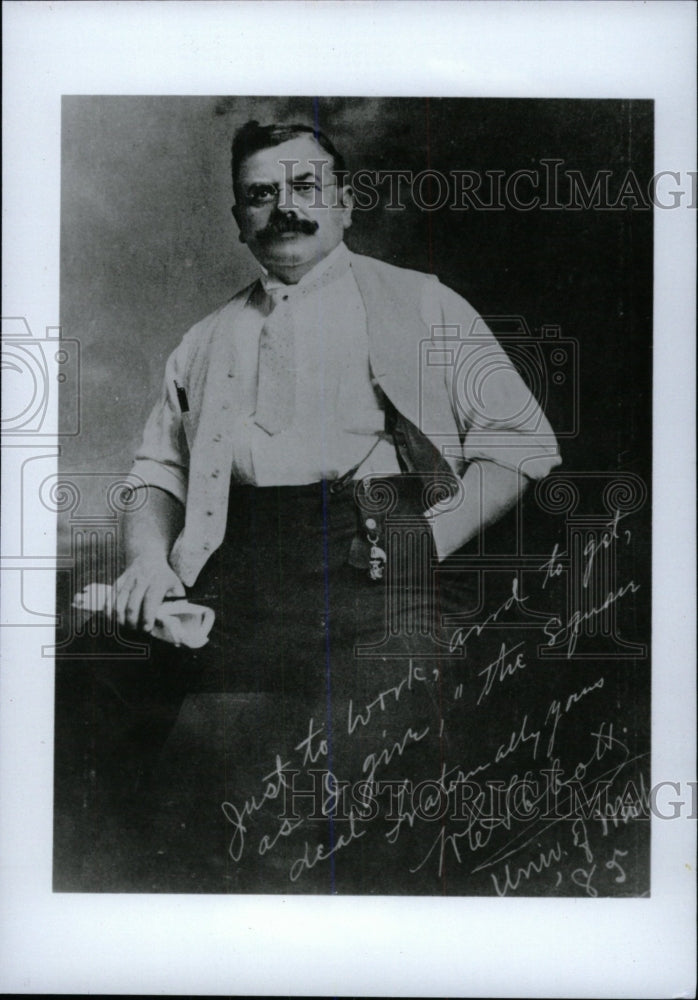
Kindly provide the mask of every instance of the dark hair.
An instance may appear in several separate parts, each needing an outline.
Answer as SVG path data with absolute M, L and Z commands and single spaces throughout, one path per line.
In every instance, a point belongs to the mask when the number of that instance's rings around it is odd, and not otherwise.
M 236 186 L 241 166 L 244 160 L 258 151 L 276 146 L 295 138 L 307 135 L 313 138 L 332 158 L 332 171 L 342 180 L 341 174 L 346 171 L 344 159 L 329 138 L 319 129 L 303 124 L 273 124 L 262 126 L 255 119 L 245 123 L 235 134 L 232 144 L 232 160 L 231 165 L 233 189 L 237 194 Z

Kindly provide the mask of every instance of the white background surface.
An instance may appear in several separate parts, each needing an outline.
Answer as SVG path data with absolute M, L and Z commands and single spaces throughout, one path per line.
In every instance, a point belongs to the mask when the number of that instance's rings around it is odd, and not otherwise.
M 653 821 L 652 899 L 626 900 L 311 898 L 51 894 L 53 666 L 40 647 L 52 641 L 52 628 L 3 628 L 0 685 L 0 987 L 2 991 L 255 994 L 670 997 L 695 995 L 695 820 Z M 291 94 L 654 98 L 656 105 L 656 169 L 685 172 L 695 170 L 695 7 L 694 3 L 344 2 L 9 3 L 4 5 L 4 161 L 3 316 L 25 316 L 36 334 L 58 323 L 60 97 L 64 94 Z M 655 416 L 653 781 L 695 781 L 694 566 L 694 443 L 695 217 L 684 196 L 682 209 L 655 212 Z M 21 514 L 4 484 L 3 552 L 13 551 Z M 53 607 L 51 572 L 33 573 L 31 604 Z M 36 504 L 35 530 L 47 555 L 53 552 L 53 516 Z M 12 602 L 20 574 L 5 573 L 3 603 Z

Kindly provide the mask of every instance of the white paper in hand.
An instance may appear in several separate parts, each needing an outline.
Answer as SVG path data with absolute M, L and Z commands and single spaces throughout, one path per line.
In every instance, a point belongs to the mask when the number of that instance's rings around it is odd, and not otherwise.
M 184 599 L 166 602 L 161 605 L 157 612 L 154 626 L 150 634 L 155 637 L 179 646 L 183 645 L 194 649 L 200 648 L 206 644 L 215 618 L 213 610 L 204 606 L 193 604 Z
M 156 614 L 154 626 L 150 634 L 154 637 L 178 646 L 183 645 L 196 650 L 206 644 L 215 618 L 214 612 L 209 608 L 191 603 L 185 598 L 162 602 Z M 73 606 L 90 615 L 98 613 L 113 614 L 114 598 L 112 585 L 92 583 L 76 594 L 73 600 Z

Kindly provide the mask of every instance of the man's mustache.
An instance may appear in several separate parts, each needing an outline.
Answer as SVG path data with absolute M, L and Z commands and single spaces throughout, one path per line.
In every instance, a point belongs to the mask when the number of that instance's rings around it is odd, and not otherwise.
M 255 235 L 257 239 L 263 241 L 273 239 L 275 236 L 286 233 L 300 233 L 308 235 L 313 235 L 318 229 L 318 223 L 314 221 L 305 219 L 296 219 L 296 218 L 279 214 L 272 217 L 266 227 Z

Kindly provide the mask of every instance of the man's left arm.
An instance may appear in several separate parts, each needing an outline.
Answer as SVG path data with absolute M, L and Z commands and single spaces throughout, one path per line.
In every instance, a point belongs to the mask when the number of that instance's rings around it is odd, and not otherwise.
M 483 529 L 495 522 L 514 506 L 532 480 L 543 478 L 561 461 L 556 440 L 548 420 L 506 353 L 484 322 L 463 298 L 438 282 L 429 282 L 426 291 L 426 311 L 449 331 L 456 327 L 461 331 L 457 362 L 452 372 L 445 371 L 443 390 L 448 396 L 462 438 L 462 456 L 466 466 L 461 482 L 460 503 L 433 507 L 428 513 L 438 557 L 443 560 L 466 544 Z
M 514 506 L 527 487 L 530 479 L 516 470 L 487 461 L 476 460 L 470 464 L 462 478 L 462 501 L 455 506 L 440 510 L 438 506 L 431 509 L 427 514 L 431 527 L 438 559 L 442 561 L 462 547 L 482 530 L 495 522 Z

